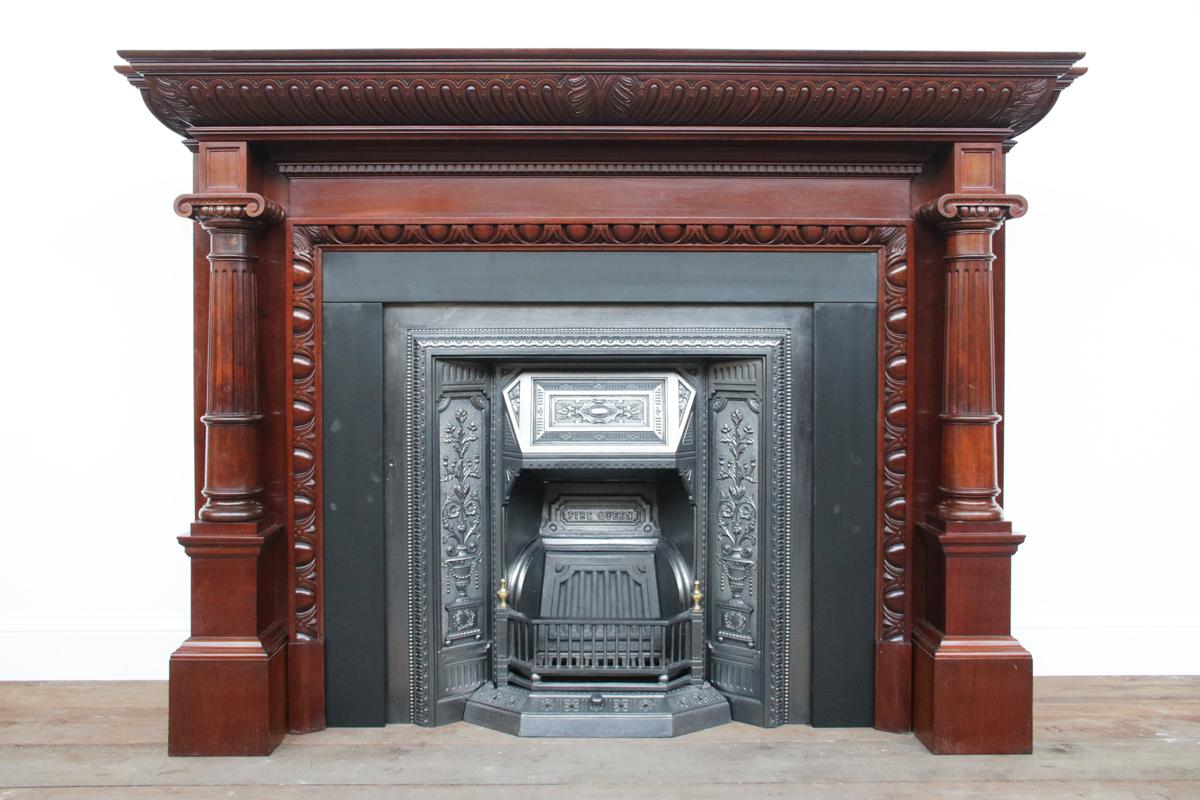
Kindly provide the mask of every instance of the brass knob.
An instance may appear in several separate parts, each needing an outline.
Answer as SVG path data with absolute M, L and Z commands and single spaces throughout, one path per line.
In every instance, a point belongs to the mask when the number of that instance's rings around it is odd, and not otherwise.
M 692 611 L 701 611 L 701 602 L 703 598 L 703 595 L 700 589 L 700 580 L 695 580 L 692 595 L 693 603 L 694 603 Z
M 499 608 L 507 608 L 507 599 L 509 594 L 508 591 L 506 578 L 501 578 L 499 590 L 497 592 L 497 596 L 499 600 Z

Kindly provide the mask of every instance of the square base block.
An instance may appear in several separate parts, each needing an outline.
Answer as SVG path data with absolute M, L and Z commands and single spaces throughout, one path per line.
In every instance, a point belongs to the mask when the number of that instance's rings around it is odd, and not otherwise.
M 268 653 L 258 640 L 200 640 L 191 639 L 172 655 L 170 666 L 168 753 L 172 756 L 264 756 L 270 754 L 285 736 L 287 724 L 286 689 L 286 648 L 281 646 Z M 225 655 L 213 654 L 221 646 L 233 652 Z
M 914 731 L 919 740 L 934 754 L 1011 754 L 1032 752 L 1032 657 L 1012 637 L 961 637 L 933 642 L 920 635 L 914 637 Z

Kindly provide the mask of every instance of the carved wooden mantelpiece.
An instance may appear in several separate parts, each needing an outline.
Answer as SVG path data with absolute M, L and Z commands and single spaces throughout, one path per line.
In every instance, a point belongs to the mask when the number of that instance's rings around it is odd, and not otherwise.
M 978 54 L 974 53 L 544 51 L 534 52 L 369 51 L 365 52 L 173 52 L 131 51 L 120 53 L 131 65 L 123 69 L 157 118 L 181 136 L 201 127 L 227 137 L 240 128 L 274 128 L 279 135 L 304 136 L 303 129 L 353 128 L 356 135 L 390 135 L 439 127 L 577 128 L 593 137 L 621 129 L 655 129 L 668 139 L 685 129 L 704 128 L 825 132 L 860 128 L 859 135 L 904 135 L 919 130 L 943 140 L 995 131 L 1015 136 L 1041 119 L 1077 74 L 1071 67 L 1081 54 L 1047 53 Z M 476 130 L 485 138 L 495 132 Z
M 195 221 L 196 520 L 183 542 L 192 561 L 193 635 L 172 658 L 170 748 L 173 754 L 263 754 L 286 733 L 324 728 L 321 254 L 331 249 L 542 250 L 856 250 L 878 252 L 877 491 L 875 726 L 912 731 L 935 752 L 1027 752 L 1031 747 L 1031 660 L 1009 633 L 1009 560 L 1020 542 L 1001 510 L 1004 294 L 1003 224 L 1026 213 L 1025 199 L 1006 193 L 1004 163 L 1013 138 L 1040 120 L 1082 70 L 1076 53 L 941 53 L 589 51 L 130 52 L 121 68 L 156 117 L 184 139 L 194 156 L 195 184 L 175 203 L 178 213 Z

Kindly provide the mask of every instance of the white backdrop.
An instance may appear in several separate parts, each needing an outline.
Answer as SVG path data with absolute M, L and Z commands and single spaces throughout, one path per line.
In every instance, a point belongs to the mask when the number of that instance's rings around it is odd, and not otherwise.
M 1087 50 L 1090 72 L 1065 93 L 1046 121 L 1024 135 L 1009 157 L 1008 189 L 1029 196 L 1032 210 L 1008 230 L 1006 512 L 1029 537 L 1014 561 L 1014 632 L 1034 653 L 1037 674 L 1200 673 L 1200 607 L 1195 590 L 1200 528 L 1195 513 L 1198 473 L 1196 304 L 1200 294 L 1200 258 L 1189 191 L 1200 185 L 1190 53 L 1200 17 L 1183 3 L 1141 2 L 1119 17 L 1092 3 L 826 3 L 653 3 L 647 2 L 559 3 L 245 3 L 207 7 L 159 2 L 91 4 L 67 11 L 47 3 L 4 26 L 3 218 L 5 225 L 0 343 L 4 365 L 0 412 L 0 679 L 163 678 L 170 651 L 187 635 L 189 563 L 175 540 L 191 518 L 191 224 L 173 217 L 171 199 L 190 188 L 190 154 L 147 112 L 136 91 L 112 71 L 116 48 L 513 47 L 618 47 Z

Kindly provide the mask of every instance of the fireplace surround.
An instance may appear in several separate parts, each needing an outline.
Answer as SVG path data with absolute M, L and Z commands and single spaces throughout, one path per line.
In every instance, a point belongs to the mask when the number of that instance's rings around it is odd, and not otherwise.
M 879 729 L 914 732 L 935 753 L 1030 751 L 1031 658 L 1009 632 L 1009 561 L 1021 541 L 1000 510 L 1003 391 L 1003 223 L 1027 210 L 1024 198 L 1004 192 L 1004 161 L 1015 137 L 1042 118 L 1081 69 L 1071 53 L 495 52 L 136 52 L 118 69 L 194 154 L 195 185 L 175 202 L 178 213 L 195 221 L 196 522 L 180 540 L 192 563 L 192 635 L 171 658 L 169 749 L 172 754 L 264 754 L 285 735 L 321 729 L 340 706 L 338 639 L 354 632 L 336 619 L 345 541 L 331 538 L 341 519 L 327 496 L 357 468 L 336 435 L 326 406 L 350 380 L 373 378 L 354 365 L 377 358 L 376 384 L 356 394 L 366 419 L 388 396 L 386 338 L 331 353 L 348 305 L 377 308 L 381 333 L 397 313 L 495 314 L 500 259 L 551 259 L 542 275 L 573 274 L 553 259 L 684 255 L 759 259 L 781 297 L 743 299 L 738 281 L 718 299 L 679 298 L 718 316 L 760 303 L 811 308 L 815 339 L 822 297 L 792 297 L 809 275 L 771 272 L 779 256 L 861 255 L 874 267 L 871 412 L 848 415 L 873 427 L 870 586 L 855 596 L 870 607 L 870 720 Z M 449 592 L 463 638 L 490 650 L 474 680 L 502 690 L 506 673 L 540 692 L 545 664 L 604 666 L 665 658 L 668 688 L 697 680 L 714 707 L 738 694 L 715 680 L 722 646 L 748 646 L 719 618 L 745 577 L 681 555 L 678 575 L 701 581 L 693 605 L 665 618 L 661 585 L 657 622 L 688 621 L 687 658 L 646 633 L 618 659 L 607 644 L 520 648 L 521 636 L 494 637 L 495 629 L 537 623 L 529 605 L 507 605 L 508 556 L 464 576 L 445 572 L 436 588 Z M 646 339 L 653 324 L 489 326 L 490 341 L 551 339 L 554 351 L 474 358 L 488 368 L 449 368 L 463 353 L 446 354 L 440 393 L 427 399 L 452 415 L 437 423 L 451 441 L 459 411 L 471 408 L 505 423 L 502 377 L 593 372 L 698 375 L 691 423 L 721 412 L 712 354 L 681 352 L 640 362 L 618 349 L 591 363 L 579 358 L 588 341 Z M 820 561 L 842 541 L 819 539 L 834 505 L 820 503 L 816 470 L 812 488 L 773 490 L 813 516 L 807 543 L 791 516 L 757 519 L 765 539 L 806 545 L 812 557 L 806 627 L 780 614 L 782 632 L 807 631 L 811 702 L 838 638 L 819 639 L 829 596 L 821 585 L 845 581 Z M 662 275 L 692 293 L 707 284 L 709 266 L 679 263 L 624 266 L 607 302 L 670 318 Z M 603 475 L 578 469 L 532 470 L 546 511 L 584 475 L 628 499 L 649 482 L 661 513 L 667 468 L 622 465 Z M 367 257 L 449 258 L 467 291 L 440 300 L 395 261 L 353 268 Z M 526 285 L 528 310 L 570 308 L 582 282 L 551 278 Z M 604 633 L 619 624 L 609 617 L 543 616 L 542 633 Z M 741 428 L 751 405 L 770 406 L 772 397 L 744 387 L 718 427 Z M 438 475 L 452 454 L 429 449 L 409 448 L 409 476 Z M 407 592 L 413 605 L 441 602 L 411 569 L 405 582 L 387 570 L 387 591 Z M 629 416 L 635 406 L 583 393 L 570 413 Z M 430 323 L 409 338 L 435 349 L 477 335 Z M 489 496 L 510 464 L 533 455 L 501 444 Z M 622 697 L 589 684 L 598 676 L 569 674 L 608 710 Z M 364 663 L 385 664 L 398 636 L 375 636 L 381 659 L 354 648 Z M 763 551 L 757 576 L 789 568 L 779 551 Z M 752 338 L 773 326 L 735 324 L 724 334 Z M 775 714 L 765 693 L 762 725 L 804 720 Z M 381 595 L 370 611 L 385 630 L 391 602 Z M 814 453 L 838 425 L 812 425 Z M 764 676 L 780 677 L 774 651 L 763 650 Z M 370 286 L 400 293 L 393 298 L 353 298 Z M 356 443 L 384 453 L 387 431 Z M 808 385 L 817 422 L 823 399 L 817 380 Z M 409 708 L 418 723 L 420 687 L 410 682 Z M 633 575 L 636 546 L 612 574 Z M 391 557 L 382 536 L 374 537 L 379 565 Z M 835 489 L 849 481 L 836 470 L 821 472 Z M 711 533 L 692 537 L 693 548 L 712 547 Z M 830 683 L 829 699 L 856 694 Z M 754 275 L 760 267 L 739 264 L 734 275 Z M 410 667 L 433 650 L 411 649 Z M 331 301 L 327 278 L 347 294 Z

